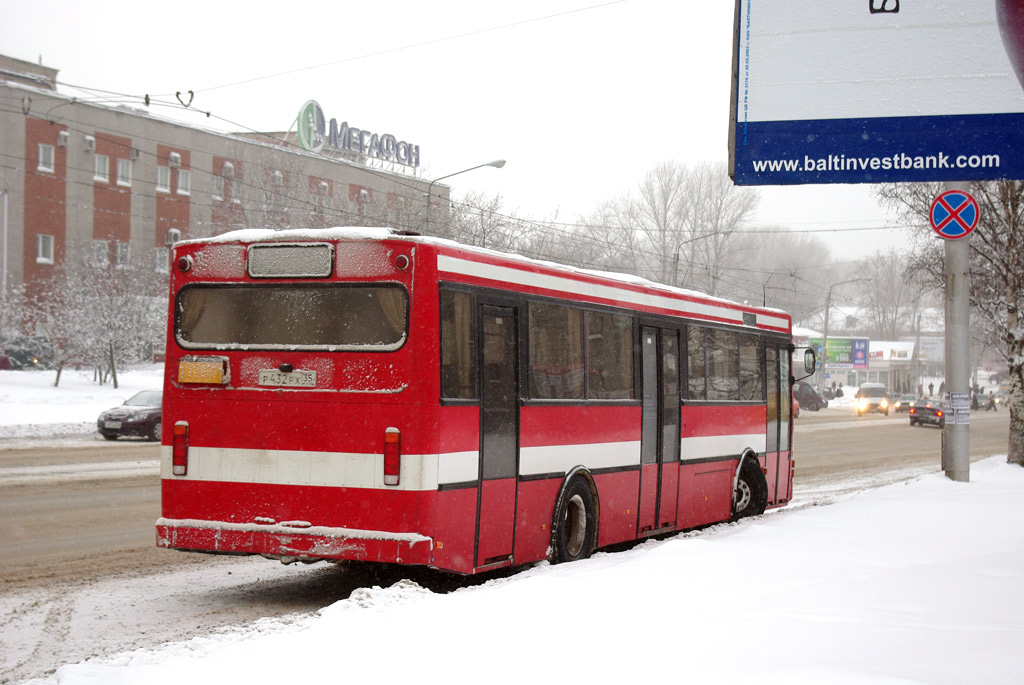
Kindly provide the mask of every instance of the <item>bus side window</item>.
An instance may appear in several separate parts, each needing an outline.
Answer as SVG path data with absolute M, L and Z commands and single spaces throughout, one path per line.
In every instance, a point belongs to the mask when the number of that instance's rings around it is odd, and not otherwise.
M 473 321 L 474 299 L 472 295 L 461 292 L 442 290 L 440 294 L 441 322 L 441 396 L 450 399 L 475 399 L 477 395 L 475 339 L 473 332 Z
M 545 303 L 529 303 L 529 377 L 530 397 L 534 399 L 584 399 L 584 349 L 583 312 L 579 309 Z
M 634 393 L 633 364 L 633 325 L 632 318 L 627 316 L 601 312 L 586 312 L 587 340 L 586 364 L 587 368 L 587 399 L 633 399 Z
M 741 334 L 739 338 L 740 350 L 740 381 L 741 393 L 740 400 L 745 401 L 764 401 L 764 364 L 762 356 L 762 349 L 759 338 L 753 335 Z
M 691 324 L 687 329 L 688 379 L 688 399 L 693 400 L 706 400 L 706 362 L 704 336 L 705 328 Z
M 708 377 L 707 400 L 736 401 L 740 400 L 739 377 L 739 352 L 736 333 L 717 329 L 708 329 L 706 333 L 706 346 L 708 350 Z

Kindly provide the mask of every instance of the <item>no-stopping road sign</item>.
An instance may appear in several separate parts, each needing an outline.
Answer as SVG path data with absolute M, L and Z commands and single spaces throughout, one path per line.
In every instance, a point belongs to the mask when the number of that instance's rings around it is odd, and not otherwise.
M 979 213 L 977 202 L 971 195 L 964 191 L 958 190 L 949 190 L 939 195 L 932 203 L 929 216 L 932 228 L 943 238 L 953 240 L 966 237 L 972 232 L 978 223 Z

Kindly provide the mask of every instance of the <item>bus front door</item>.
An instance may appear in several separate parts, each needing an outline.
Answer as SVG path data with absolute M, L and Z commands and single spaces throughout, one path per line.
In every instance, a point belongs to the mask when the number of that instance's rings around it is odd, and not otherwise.
M 792 495 L 791 468 L 791 440 L 792 420 L 791 416 L 790 353 L 786 345 L 780 345 L 769 343 L 766 348 L 767 394 L 766 456 L 766 480 L 768 487 L 768 502 L 769 506 L 788 502 Z
M 480 469 L 478 505 L 476 567 L 503 565 L 511 561 L 513 551 L 518 465 L 519 392 L 517 378 L 517 316 L 514 308 L 485 305 L 481 308 L 482 355 L 482 391 Z
M 680 444 L 680 368 L 679 339 L 677 330 L 644 326 L 641 331 L 642 349 L 641 359 L 642 389 L 641 465 L 640 499 L 638 510 L 638 533 L 642 535 L 672 527 L 676 524 L 677 511 Z

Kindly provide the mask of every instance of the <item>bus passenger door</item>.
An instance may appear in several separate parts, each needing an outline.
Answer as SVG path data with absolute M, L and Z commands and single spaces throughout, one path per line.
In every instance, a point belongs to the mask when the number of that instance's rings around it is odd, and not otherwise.
M 476 567 L 512 560 L 518 465 L 519 392 L 517 378 L 517 316 L 514 308 L 484 305 L 481 309 L 482 387 L 480 470 L 481 476 L 478 505 Z
M 787 346 L 767 343 L 766 350 L 767 393 L 766 458 L 766 478 L 768 486 L 768 502 L 769 506 L 788 501 L 791 497 L 790 467 L 791 463 L 791 426 L 790 354 Z
M 641 433 L 641 474 L 638 534 L 674 526 L 677 516 L 680 440 L 680 351 L 678 331 L 645 326 L 641 330 L 642 420 Z

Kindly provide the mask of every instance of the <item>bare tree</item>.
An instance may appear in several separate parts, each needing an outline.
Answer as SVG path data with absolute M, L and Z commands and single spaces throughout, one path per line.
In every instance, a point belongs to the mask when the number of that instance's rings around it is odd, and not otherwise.
M 879 252 L 872 258 L 866 260 L 863 275 L 867 280 L 859 286 L 863 308 L 869 313 L 869 336 L 878 340 L 897 340 L 901 333 L 912 329 L 922 289 L 909 276 L 906 269 L 907 255 L 894 251 L 884 254 Z
M 692 171 L 687 190 L 692 200 L 692 210 L 685 215 L 687 230 L 690 272 L 697 278 L 701 289 L 713 295 L 722 294 L 723 267 L 731 261 L 732 253 L 736 245 L 736 232 L 756 208 L 759 201 L 759 195 L 756 189 L 736 186 L 729 179 L 725 163 L 702 163 Z
M 835 269 L 828 246 L 820 238 L 800 232 L 770 228 L 758 233 L 739 233 L 734 236 L 734 244 L 729 252 L 729 261 L 719 269 L 723 295 L 739 300 L 782 308 L 790 314 L 794 321 L 804 321 L 813 315 L 823 312 L 825 290 L 829 284 L 821 285 Z
M 596 237 L 607 244 L 606 260 L 612 268 L 637 274 L 663 283 L 696 288 L 718 294 L 722 273 L 720 269 L 734 244 L 734 234 L 756 205 L 758 196 L 754 189 L 738 189 L 730 183 L 724 164 L 702 164 L 692 169 L 678 162 L 663 162 L 644 175 L 636 191 L 625 194 L 622 198 L 604 203 L 587 221 Z
M 979 223 L 969 240 L 971 259 L 971 278 L 970 299 L 973 316 L 982 318 L 998 336 L 999 350 L 1006 360 L 1010 379 L 1010 425 L 1007 461 L 1024 466 L 1024 188 L 1024 181 L 987 181 L 970 183 L 970 192 L 979 203 Z M 878 187 L 877 194 L 883 203 L 897 210 L 906 221 L 922 228 L 912 238 L 915 248 L 911 269 L 938 288 L 945 284 L 943 245 L 926 227 L 932 201 L 943 190 L 939 184 L 888 184 Z
M 585 262 L 582 266 L 637 275 L 652 275 L 647 266 L 650 260 L 646 254 L 647 244 L 638 222 L 639 217 L 633 210 L 634 201 L 629 194 L 620 199 L 604 202 L 583 221 L 585 232 L 576 237 L 588 247 Z

